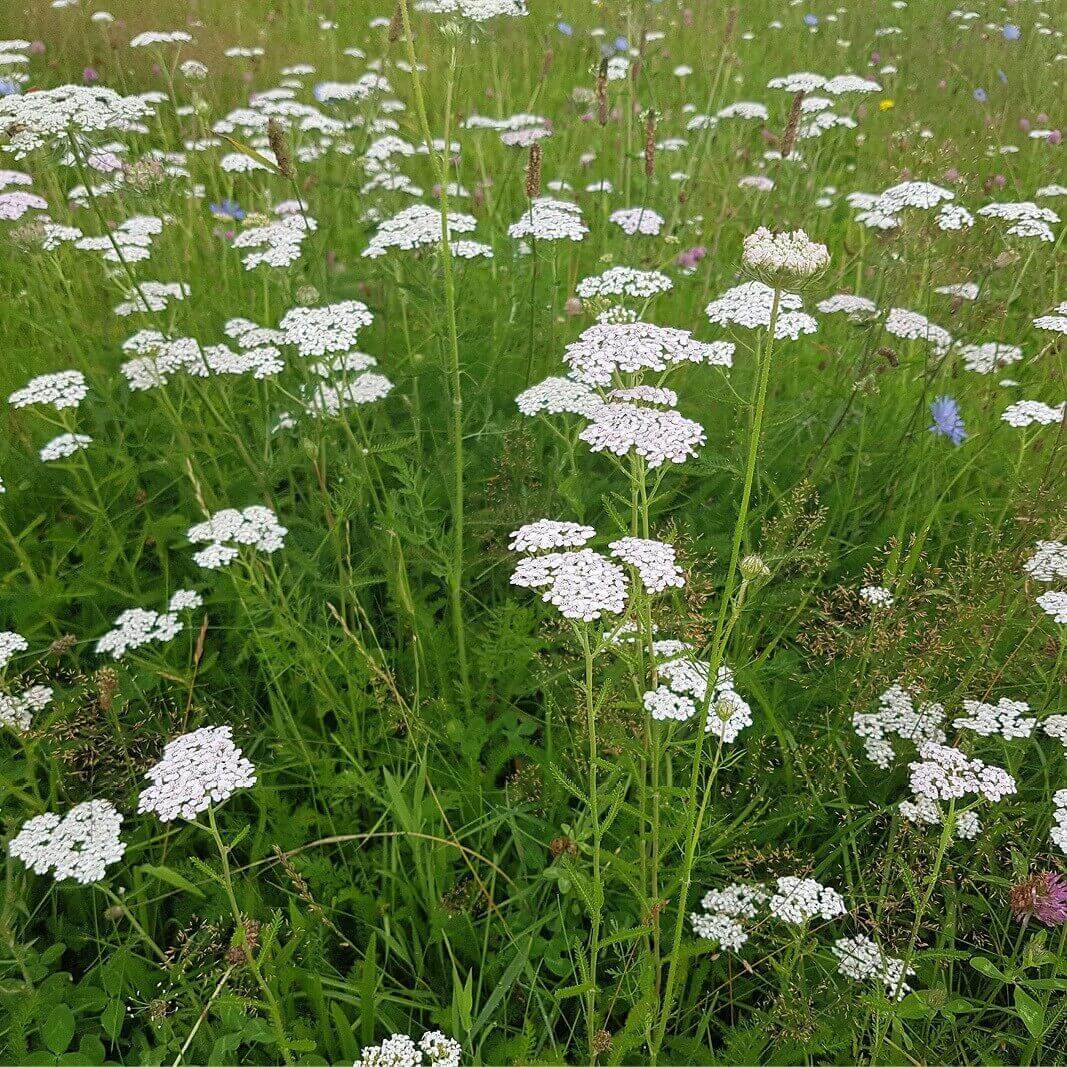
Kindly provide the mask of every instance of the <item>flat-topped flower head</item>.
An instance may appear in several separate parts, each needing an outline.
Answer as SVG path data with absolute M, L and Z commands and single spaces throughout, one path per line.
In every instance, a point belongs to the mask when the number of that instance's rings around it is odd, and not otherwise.
M 1064 418 L 1064 403 L 1054 406 L 1036 400 L 1022 400 L 1009 405 L 1001 415 L 1001 419 L 1009 425 L 1018 428 L 1024 428 L 1033 425 L 1050 425 L 1058 423 Z
M 302 356 L 321 356 L 329 352 L 347 352 L 355 347 L 359 332 L 373 321 L 373 316 L 368 307 L 358 300 L 347 300 L 320 307 L 295 307 L 286 312 L 279 325 L 287 343 L 296 347 Z
M 376 258 L 384 255 L 391 249 L 412 250 L 422 247 L 440 244 L 442 236 L 442 216 L 439 208 L 424 204 L 414 204 L 381 223 L 362 255 L 369 258 Z M 448 236 L 474 231 L 477 222 L 473 216 L 457 212 L 448 212 Z
M 829 252 L 825 245 L 811 241 L 803 230 L 775 233 L 763 226 L 744 239 L 743 262 L 747 269 L 766 280 L 792 284 L 810 279 L 828 267 L 830 262 Z
M 659 410 L 631 403 L 608 403 L 598 409 L 592 421 L 579 434 L 579 438 L 588 444 L 593 452 L 608 452 L 620 458 L 633 453 L 641 457 L 650 468 L 657 468 L 668 462 L 679 464 L 696 455 L 698 448 L 705 444 L 706 436 L 701 425 L 673 410 Z
M 666 220 L 660 214 L 648 208 L 640 207 L 615 210 L 609 217 L 609 221 L 617 225 L 629 236 L 642 235 L 654 236 L 659 234 Z
M 641 299 L 647 299 L 673 288 L 673 283 L 668 276 L 659 271 L 640 270 L 623 266 L 611 268 L 601 274 L 583 278 L 576 287 L 576 294 L 583 299 L 590 299 L 596 297 L 619 297 Z
M 683 573 L 677 565 L 674 547 L 664 542 L 636 537 L 625 537 L 610 543 L 609 548 L 612 556 L 632 567 L 636 572 L 644 588 L 650 593 L 658 593 L 670 588 L 682 588 L 685 582 Z
M 521 392 L 516 398 L 516 403 L 521 413 L 529 417 L 543 413 L 552 414 L 568 413 L 592 419 L 604 402 L 590 385 L 572 378 L 550 377 Z
M 1049 582 L 1059 579 L 1067 579 L 1067 542 L 1049 541 L 1037 541 L 1034 554 L 1024 563 L 1024 570 L 1033 579 L 1044 582 Z
M 141 96 L 123 96 L 107 87 L 68 84 L 51 89 L 43 89 L 30 93 L 0 96 L 0 128 L 8 131 L 7 147 L 18 160 L 40 147 L 66 141 L 71 130 L 83 136 L 106 132 L 126 132 L 154 113 L 151 104 Z
M 34 685 L 19 693 L 8 693 L 0 692 L 0 726 L 6 726 L 20 733 L 25 733 L 31 726 L 34 712 L 42 710 L 51 702 L 53 695 L 53 688 L 42 685 Z
M 633 374 L 647 370 L 663 372 L 673 365 L 688 363 L 730 366 L 735 346 L 728 342 L 702 342 L 695 339 L 689 331 L 642 322 L 600 323 L 585 330 L 577 340 L 567 345 L 564 358 L 574 378 L 593 386 L 608 386 L 614 382 L 617 374 Z
M 2 631 L 0 635 L 0 668 L 6 666 L 13 656 L 19 652 L 26 651 L 28 647 L 28 643 L 22 635 L 12 631 Z
M 597 534 L 592 527 L 572 522 L 552 520 L 546 518 L 524 525 L 512 533 L 509 547 L 511 551 L 528 554 L 564 548 L 581 548 Z
M 99 881 L 105 876 L 107 867 L 121 859 L 127 846 L 120 840 L 122 816 L 108 800 L 92 800 L 78 805 L 61 817 L 52 813 L 43 814 L 27 821 L 8 847 L 8 852 L 38 874 L 51 873 L 56 881 L 72 879 L 84 885 Z
M 70 457 L 81 451 L 87 449 L 92 442 L 92 438 L 88 435 L 75 433 L 64 433 L 53 438 L 39 450 L 39 455 L 42 462 L 52 462 Z
M 711 323 L 725 326 L 735 325 L 750 329 L 769 328 L 774 305 L 775 289 L 761 281 L 752 280 L 731 288 L 707 305 L 705 311 Z M 779 290 L 778 311 L 775 328 L 775 339 L 795 339 L 801 334 L 810 334 L 817 331 L 818 325 L 815 319 L 801 310 L 803 302 L 799 294 Z
M 280 525 L 274 512 L 265 506 L 253 505 L 241 510 L 227 508 L 216 512 L 205 522 L 194 525 L 187 532 L 188 539 L 194 543 L 207 544 L 206 548 L 194 554 L 194 562 L 208 569 L 217 569 L 228 565 L 238 557 L 240 547 L 249 547 L 271 554 L 283 546 L 287 528 Z
M 553 552 L 546 555 L 529 556 L 518 563 L 510 582 L 517 586 L 542 590 L 542 600 L 555 606 L 565 618 L 590 622 L 598 620 L 605 614 L 619 614 L 626 608 L 627 584 L 625 575 L 621 568 L 594 550 L 582 548 L 567 552 Z
M 252 787 L 257 780 L 253 766 L 233 743 L 231 726 L 204 727 L 177 738 L 166 745 L 161 760 L 147 772 L 146 777 L 152 784 L 139 795 L 138 813 L 152 812 L 164 823 L 179 818 L 191 820 L 210 806 L 222 803 L 240 789 Z
M 904 980 L 906 976 L 914 974 L 914 969 L 906 968 L 902 960 L 886 955 L 878 945 L 867 937 L 861 935 L 850 938 L 842 938 L 835 941 L 831 951 L 838 960 L 838 973 L 858 981 L 867 980 L 879 981 L 884 984 L 887 996 L 899 1001 L 910 989 Z
M 578 205 L 571 202 L 547 198 L 539 198 L 532 201 L 529 209 L 514 223 L 508 227 L 508 236 L 514 239 L 534 238 L 541 241 L 568 240 L 580 242 L 589 231 L 583 220 Z
M 786 876 L 777 878 L 776 889 L 769 903 L 770 910 L 777 918 L 792 924 L 803 924 L 817 917 L 828 921 L 844 915 L 847 910 L 843 899 L 837 891 L 812 879 Z

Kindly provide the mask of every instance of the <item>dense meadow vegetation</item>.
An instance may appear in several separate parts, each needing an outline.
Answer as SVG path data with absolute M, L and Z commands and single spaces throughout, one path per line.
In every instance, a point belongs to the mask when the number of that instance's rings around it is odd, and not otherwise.
M 948 0 L 530 0 L 320 0 L 35 0 L 0 4 L 0 386 L 0 772 L 4 876 L 0 923 L 0 1060 L 28 1064 L 334 1063 L 417 1064 L 1063 1063 L 1067 1044 L 1067 783 L 1065 470 L 1064 22 L 1053 0 L 955 6 Z

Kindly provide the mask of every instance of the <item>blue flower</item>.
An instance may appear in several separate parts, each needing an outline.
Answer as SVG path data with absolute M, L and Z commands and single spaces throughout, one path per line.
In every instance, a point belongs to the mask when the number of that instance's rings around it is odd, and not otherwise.
M 616 51 L 621 52 L 627 51 L 630 48 L 629 43 L 626 37 L 619 35 L 621 36 L 616 37 L 614 44 Z
M 819 23 L 818 16 L 810 13 L 803 16 L 803 22 L 810 27 L 816 27 Z
M 229 218 L 239 222 L 246 217 L 246 213 L 236 201 L 226 199 L 219 203 L 211 203 L 210 208 L 212 215 L 222 218 Z
M 988 93 L 982 88 L 975 88 L 972 94 L 975 100 L 980 103 L 985 103 L 988 99 Z
M 996 72 L 998 79 L 1003 84 L 1008 84 L 1008 78 L 1005 72 L 998 68 Z
M 960 414 L 957 401 L 953 397 L 943 396 L 935 399 L 930 405 L 931 416 L 933 421 L 928 430 L 934 434 L 947 437 L 954 445 L 959 446 L 968 437 Z
M 0 78 L 0 97 L 11 95 L 18 95 L 21 91 L 20 86 L 12 80 L 7 78 Z
M 1004 39 L 1010 41 L 1017 41 L 1021 36 L 1021 30 L 1017 25 L 1011 24 L 1005 24 L 1002 29 L 1002 34 Z
M 573 36 L 573 27 L 568 23 L 564 21 L 559 21 L 557 24 L 557 28 L 560 33 L 568 37 Z

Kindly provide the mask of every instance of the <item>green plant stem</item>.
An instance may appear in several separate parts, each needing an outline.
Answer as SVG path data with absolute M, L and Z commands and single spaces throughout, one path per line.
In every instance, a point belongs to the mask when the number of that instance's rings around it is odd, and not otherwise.
M 463 411 L 455 289 L 448 217 L 448 183 L 452 95 L 456 65 L 456 50 L 452 48 L 449 62 L 445 106 L 444 148 L 436 162 L 441 218 L 441 249 L 445 294 L 452 416 L 451 429 L 453 457 L 452 515 L 453 521 L 453 554 L 449 584 L 453 628 L 464 705 L 470 707 L 470 688 L 466 649 L 465 625 L 462 601 L 464 565 L 464 490 Z M 431 133 L 419 73 L 407 0 L 398 0 L 419 123 L 430 158 L 434 159 Z
M 662 1044 L 671 1012 L 678 974 L 686 905 L 698 843 L 708 802 L 717 774 L 719 759 L 715 760 L 698 806 L 698 800 L 702 758 L 706 733 L 705 721 L 724 653 L 728 612 L 736 582 L 741 547 L 745 533 L 761 435 L 781 292 L 776 287 L 764 344 L 760 349 L 756 406 L 750 429 L 743 491 L 734 531 L 729 565 L 712 646 L 706 697 L 698 711 L 697 738 L 691 770 L 687 801 L 688 823 L 685 836 L 686 844 L 665 987 L 651 1051 L 654 1063 Z
M 219 853 L 222 873 L 222 880 L 232 911 L 236 928 L 247 964 L 264 996 L 280 1050 L 286 1064 L 293 1062 L 285 1032 L 278 1003 L 263 976 L 253 948 L 248 942 L 244 920 L 235 896 L 229 862 L 229 848 L 223 841 L 218 829 L 213 806 L 207 808 L 209 829 Z

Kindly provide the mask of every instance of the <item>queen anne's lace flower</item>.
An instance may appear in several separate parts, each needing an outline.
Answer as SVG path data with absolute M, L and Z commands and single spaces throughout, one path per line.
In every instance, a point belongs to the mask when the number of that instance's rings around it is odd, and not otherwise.
M 230 726 L 204 727 L 177 738 L 166 745 L 161 760 L 147 772 L 146 777 L 152 784 L 139 795 L 138 813 L 153 812 L 165 823 L 180 817 L 190 821 L 210 806 L 222 803 L 238 790 L 253 786 L 256 781 L 254 767 L 234 744 Z
M 843 312 L 855 317 L 868 317 L 877 314 L 877 306 L 873 301 L 867 298 L 846 293 L 840 293 L 819 302 L 816 306 L 821 313 L 830 313 Z
M 38 874 L 52 873 L 57 882 L 70 878 L 82 884 L 97 882 L 105 876 L 107 867 L 121 859 L 127 846 L 120 840 L 122 816 L 108 800 L 92 800 L 75 806 L 63 818 L 50 812 L 27 820 L 8 848 L 9 853 Z
M 763 226 L 744 239 L 743 262 L 750 270 L 770 276 L 787 276 L 797 278 L 809 278 L 829 266 L 830 257 L 826 246 L 810 240 L 802 229 L 791 232 L 774 233 Z

